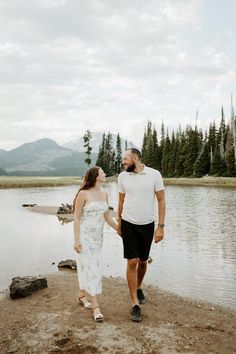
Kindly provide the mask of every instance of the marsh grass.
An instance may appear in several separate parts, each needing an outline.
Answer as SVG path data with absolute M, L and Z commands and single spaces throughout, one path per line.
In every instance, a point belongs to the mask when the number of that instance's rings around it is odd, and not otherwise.
M 8 176 L 0 176 L 0 189 L 15 188 L 24 188 L 47 187 L 52 187 L 72 185 L 80 185 L 82 181 L 82 177 L 73 176 L 67 177 L 46 177 Z M 224 177 L 207 177 L 200 178 L 164 178 L 164 184 L 167 185 L 190 186 L 202 186 L 223 187 L 227 187 L 236 188 L 236 178 Z M 117 180 L 117 176 L 107 177 L 107 182 L 114 182 Z
M 222 187 L 228 187 L 235 188 L 236 186 L 236 178 L 228 177 L 216 177 L 206 176 L 208 177 L 196 178 L 164 178 L 164 184 L 167 185 L 189 186 L 203 186 Z
M 13 188 L 25 188 L 46 187 L 55 187 L 60 186 L 75 185 L 79 185 L 83 179 L 80 177 L 31 177 L 23 176 L 25 177 L 19 176 L 20 177 L 14 176 L 0 176 L 0 188 L 2 189 Z

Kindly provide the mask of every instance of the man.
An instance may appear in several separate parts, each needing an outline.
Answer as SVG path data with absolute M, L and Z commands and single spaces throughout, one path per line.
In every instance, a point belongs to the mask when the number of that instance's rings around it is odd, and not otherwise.
M 141 288 L 141 285 L 147 269 L 147 262 L 149 255 L 151 245 L 153 238 L 156 244 L 163 239 L 164 235 L 165 202 L 164 195 L 164 187 L 162 177 L 159 171 L 144 165 L 141 161 L 141 154 L 139 150 L 133 148 L 125 151 L 123 161 L 125 171 L 121 172 L 118 178 L 118 190 L 119 194 L 118 215 L 118 234 L 122 236 L 124 251 L 124 256 L 127 260 L 127 280 L 132 303 L 132 307 L 130 313 L 131 320 L 138 322 L 142 319 L 141 309 L 139 305 L 145 303 L 145 297 Z M 156 228 L 154 222 L 155 218 L 155 198 L 157 199 L 158 205 L 158 222 Z

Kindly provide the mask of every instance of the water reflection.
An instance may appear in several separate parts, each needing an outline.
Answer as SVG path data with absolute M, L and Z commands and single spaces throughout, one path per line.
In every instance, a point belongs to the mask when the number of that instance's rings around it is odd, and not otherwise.
M 146 281 L 153 284 L 176 293 L 217 303 L 236 308 L 235 294 L 236 286 L 236 221 L 235 217 L 236 205 L 235 189 L 204 187 L 189 187 L 167 186 L 166 191 L 167 209 L 165 238 L 161 243 L 152 245 L 150 257 L 154 260 L 148 265 Z M 76 185 L 68 187 L 0 190 L 1 203 L 0 208 L 1 222 L 0 245 L 0 289 L 8 286 L 12 277 L 18 275 L 41 274 L 56 270 L 58 262 L 66 258 L 75 259 L 75 254 L 73 250 L 73 224 L 61 216 L 33 213 L 20 206 L 25 203 L 36 203 L 40 205 L 50 205 L 58 206 L 62 204 L 71 203 L 77 189 Z M 105 224 L 104 235 L 103 258 L 103 273 L 107 276 L 125 276 L 125 267 L 126 263 L 123 257 L 123 250 L 120 237 L 109 226 Z M 109 205 L 117 209 L 117 188 L 116 183 L 109 183 L 106 187 L 109 197 Z

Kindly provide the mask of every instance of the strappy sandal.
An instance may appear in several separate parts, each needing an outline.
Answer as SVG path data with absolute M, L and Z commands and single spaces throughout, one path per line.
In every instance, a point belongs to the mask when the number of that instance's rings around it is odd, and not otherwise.
M 94 313 L 93 316 L 95 321 L 98 322 L 102 322 L 104 319 L 104 317 L 101 312 L 100 313 L 96 315 Z M 99 306 L 95 306 L 93 309 L 93 313 L 95 309 L 98 308 L 99 308 Z
M 86 297 L 87 296 L 81 296 L 83 297 L 78 297 L 78 300 L 79 304 L 85 308 L 89 309 L 93 306 L 92 305 L 88 300 Z

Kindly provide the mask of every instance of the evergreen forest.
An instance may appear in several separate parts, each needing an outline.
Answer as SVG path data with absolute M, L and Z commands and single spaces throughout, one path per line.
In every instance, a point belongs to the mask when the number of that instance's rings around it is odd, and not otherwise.
M 163 177 L 201 177 L 206 175 L 230 177 L 236 177 L 236 117 L 232 108 L 230 121 L 226 123 L 223 106 L 221 112 L 221 119 L 218 127 L 214 120 L 209 126 L 208 130 L 204 131 L 196 126 L 187 126 L 184 130 L 179 127 L 177 131 L 168 132 L 168 128 L 162 123 L 159 136 L 154 122 L 148 121 L 144 131 L 141 153 L 142 153 L 142 162 L 147 166 L 152 167 L 160 171 Z M 117 135 L 116 148 L 112 147 L 111 133 L 104 134 L 100 147 L 96 164 L 102 167 L 105 172 L 108 176 L 119 174 L 122 170 L 122 152 L 120 134 Z

